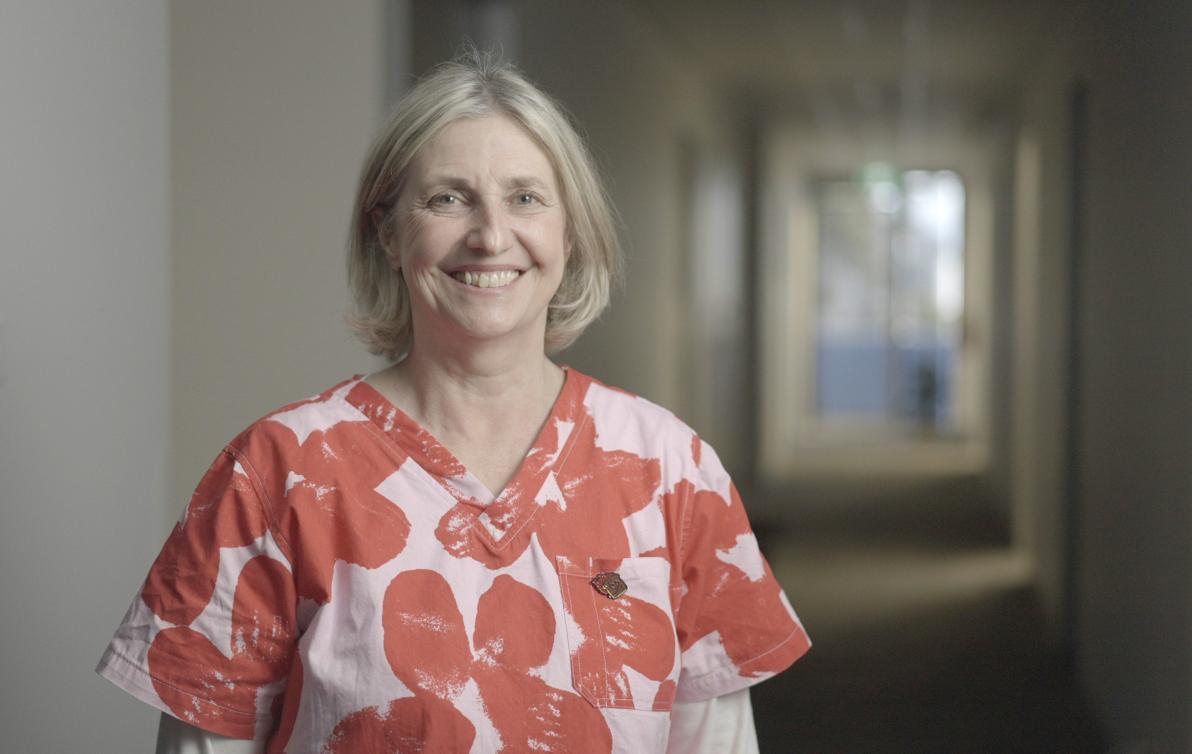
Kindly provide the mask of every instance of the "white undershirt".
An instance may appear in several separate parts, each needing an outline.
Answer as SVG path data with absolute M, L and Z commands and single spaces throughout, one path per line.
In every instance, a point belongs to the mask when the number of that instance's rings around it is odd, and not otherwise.
M 675 703 L 672 708 L 667 754 L 758 754 L 759 750 L 751 705 L 749 688 L 701 702 L 685 703 Z
M 675 703 L 672 709 L 667 754 L 759 754 L 748 688 L 706 701 L 689 703 Z M 156 754 L 263 754 L 266 743 L 225 737 L 199 729 L 164 713 L 160 720 Z

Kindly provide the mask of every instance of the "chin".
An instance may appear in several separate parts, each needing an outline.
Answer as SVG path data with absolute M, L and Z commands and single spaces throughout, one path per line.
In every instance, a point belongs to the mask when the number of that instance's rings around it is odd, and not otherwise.
M 467 338 L 476 341 L 486 341 L 513 340 L 532 337 L 536 335 L 544 340 L 544 327 L 537 327 L 532 324 L 496 321 L 480 322 L 473 321 L 465 323 L 458 323 L 458 327 Z

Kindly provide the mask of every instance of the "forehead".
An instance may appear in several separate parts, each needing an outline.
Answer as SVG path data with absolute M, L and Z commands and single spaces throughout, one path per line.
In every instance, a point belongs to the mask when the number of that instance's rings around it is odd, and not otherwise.
M 505 115 L 495 114 L 472 118 L 460 118 L 445 125 L 419 150 L 410 166 L 410 175 L 416 180 L 448 176 L 468 179 L 522 177 L 532 177 L 551 185 L 556 185 L 553 164 L 538 142 L 518 123 Z

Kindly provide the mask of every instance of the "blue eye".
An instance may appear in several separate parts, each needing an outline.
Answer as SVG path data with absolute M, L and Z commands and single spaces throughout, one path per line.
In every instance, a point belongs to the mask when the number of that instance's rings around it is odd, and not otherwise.
M 458 203 L 458 197 L 452 194 L 441 194 L 434 197 L 430 200 L 430 204 L 445 206 L 451 206 Z
M 538 203 L 539 201 L 538 197 L 532 193 L 528 192 L 522 192 L 516 195 L 516 200 L 518 204 L 523 206 Z

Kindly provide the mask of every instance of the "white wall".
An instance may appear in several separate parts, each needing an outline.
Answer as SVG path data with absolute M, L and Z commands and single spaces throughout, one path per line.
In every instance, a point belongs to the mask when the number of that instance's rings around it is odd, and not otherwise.
M 100 3 L 28 1 L 0 5 L 0 493 L 0 728 L 4 752 L 124 752 L 150 749 L 157 715 L 93 674 L 93 668 L 162 542 L 169 448 L 169 291 L 168 20 L 165 0 L 125 0 Z
M 203 470 L 226 441 L 260 415 L 284 403 L 306 397 L 354 373 L 370 371 L 378 364 L 347 331 L 342 317 L 347 298 L 344 263 L 349 217 L 358 170 L 380 119 L 390 82 L 385 65 L 404 59 L 398 50 L 386 49 L 387 23 L 392 20 L 383 0 L 346 3 L 222 0 L 174 3 L 171 22 L 173 201 L 173 288 L 174 492 L 170 515 L 177 514 Z

